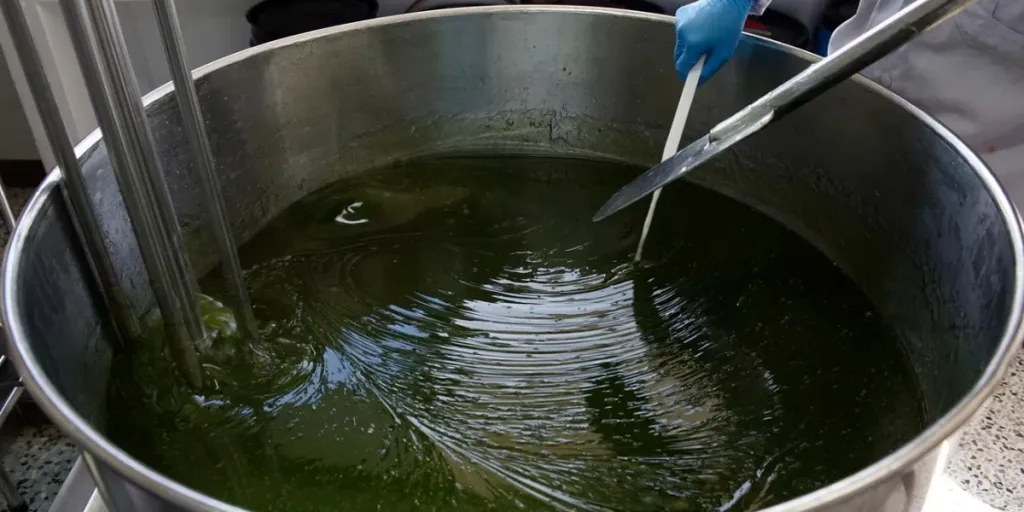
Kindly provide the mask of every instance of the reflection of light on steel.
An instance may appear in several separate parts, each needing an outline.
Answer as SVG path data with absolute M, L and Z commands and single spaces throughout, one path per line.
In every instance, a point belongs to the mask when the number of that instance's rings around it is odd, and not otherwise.
M 354 215 L 356 209 L 362 206 L 363 202 L 357 202 L 350 205 L 343 210 L 343 212 L 336 216 L 335 221 L 344 224 L 354 225 L 366 223 L 370 219 L 350 219 L 346 218 L 346 215 Z

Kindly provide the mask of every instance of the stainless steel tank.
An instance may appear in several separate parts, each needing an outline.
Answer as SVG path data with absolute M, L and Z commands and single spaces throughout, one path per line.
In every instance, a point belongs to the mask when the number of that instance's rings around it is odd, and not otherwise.
M 584 156 L 650 164 L 657 158 L 681 86 L 672 69 L 673 30 L 670 17 L 576 8 L 514 7 L 440 11 L 369 21 L 295 37 L 242 52 L 202 68 L 196 75 L 236 239 L 245 240 L 298 198 L 341 177 L 404 158 L 440 152 L 515 151 Z M 1024 270 L 1021 227 L 1014 209 L 986 166 L 944 127 L 887 91 L 858 78 L 844 83 L 693 175 L 696 182 L 756 207 L 809 239 L 855 280 L 902 335 L 926 401 L 930 427 L 900 450 L 840 482 L 770 509 L 774 512 L 808 510 L 886 512 L 915 510 L 934 470 L 938 446 L 955 434 L 990 395 L 1019 343 Z M 103 420 L 112 347 L 62 200 L 60 174 L 52 172 L 27 208 L 9 246 L 2 281 L 3 318 L 13 357 L 29 391 L 52 419 L 81 445 L 108 505 L 124 511 L 233 510 L 231 506 L 184 487 L 144 466 L 105 438 Z M 730 64 L 698 92 L 687 132 L 691 138 L 807 66 L 813 56 L 747 36 Z M 147 96 L 148 113 L 196 269 L 209 270 L 215 263 L 214 246 L 203 231 L 201 195 L 174 99 L 166 86 Z M 121 278 L 140 314 L 154 304 L 99 133 L 92 134 L 77 148 Z

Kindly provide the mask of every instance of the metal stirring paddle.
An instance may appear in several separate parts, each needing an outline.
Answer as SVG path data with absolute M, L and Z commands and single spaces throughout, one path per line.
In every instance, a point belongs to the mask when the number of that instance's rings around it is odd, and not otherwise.
M 861 36 L 837 52 L 814 64 L 758 100 L 716 126 L 707 134 L 666 160 L 648 170 L 632 182 L 615 193 L 592 218 L 599 221 L 663 187 L 742 140 L 781 118 L 843 80 L 853 75 L 923 32 L 971 4 L 976 0 L 918 0 L 894 16 Z

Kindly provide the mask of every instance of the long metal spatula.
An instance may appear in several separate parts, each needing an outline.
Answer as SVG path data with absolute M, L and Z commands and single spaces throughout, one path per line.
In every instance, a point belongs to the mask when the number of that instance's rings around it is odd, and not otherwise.
M 970 5 L 975 0 L 918 0 L 883 23 L 875 27 L 835 53 L 816 63 L 715 127 L 707 134 L 666 160 L 653 167 L 614 194 L 593 217 L 594 221 L 601 220 L 641 199 L 682 176 L 742 140 L 781 118 L 836 84 L 858 72 L 928 29 Z

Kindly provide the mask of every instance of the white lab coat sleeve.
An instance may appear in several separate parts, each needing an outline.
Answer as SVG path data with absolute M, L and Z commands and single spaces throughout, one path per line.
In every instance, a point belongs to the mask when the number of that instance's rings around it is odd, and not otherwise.
M 759 16 L 763 14 L 772 0 L 754 0 L 748 13 L 751 15 Z
M 861 74 L 895 93 L 940 121 L 982 157 L 999 178 L 1002 185 L 1019 207 L 1024 207 L 1024 95 L 1021 88 L 1024 78 L 1024 0 L 977 0 L 955 16 L 935 26 L 864 70 Z M 836 51 L 906 7 L 913 0 L 860 0 L 857 13 L 834 32 L 828 51 Z
M 859 0 L 858 8 L 854 15 L 835 29 L 829 42 L 828 53 L 832 53 L 845 46 L 874 26 L 879 24 L 899 12 L 906 5 L 912 0 Z

